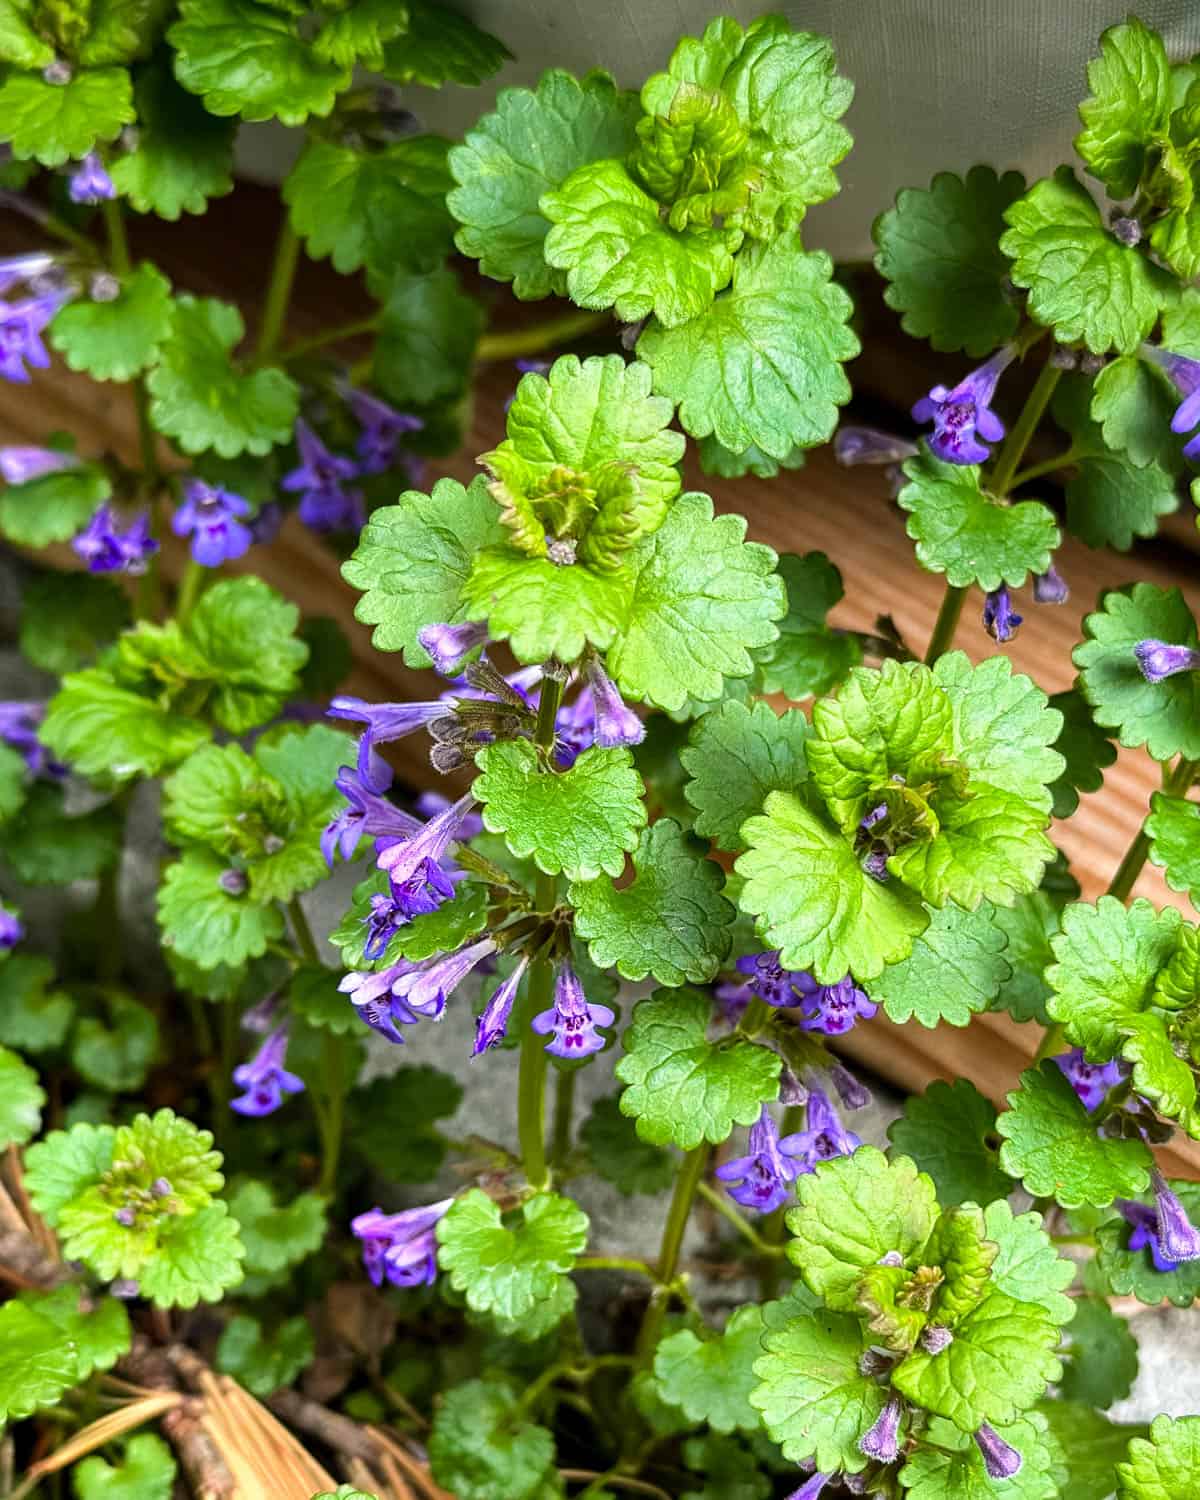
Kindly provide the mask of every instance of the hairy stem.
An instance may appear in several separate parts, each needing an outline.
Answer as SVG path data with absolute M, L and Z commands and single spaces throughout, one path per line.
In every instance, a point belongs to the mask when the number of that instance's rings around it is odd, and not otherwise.
M 660 1284 L 655 1290 L 647 1307 L 637 1341 L 636 1359 L 639 1368 L 648 1368 L 652 1361 L 666 1315 L 671 1294 L 670 1284 L 675 1278 L 686 1225 L 711 1151 L 706 1141 L 698 1146 L 686 1154 L 680 1163 L 661 1243 L 657 1272 Z
M 926 665 L 932 666 L 952 645 L 968 591 L 966 587 L 958 587 L 947 584 L 924 660 Z
M 485 334 L 476 347 L 476 360 L 480 362 L 510 359 L 540 353 L 572 340 L 600 330 L 611 323 L 611 315 L 606 312 L 576 312 L 508 332 Z
M 259 331 L 255 354 L 256 362 L 264 362 L 272 355 L 278 346 L 286 317 L 300 253 L 300 241 L 285 210 L 276 243 L 264 303 L 263 316 Z

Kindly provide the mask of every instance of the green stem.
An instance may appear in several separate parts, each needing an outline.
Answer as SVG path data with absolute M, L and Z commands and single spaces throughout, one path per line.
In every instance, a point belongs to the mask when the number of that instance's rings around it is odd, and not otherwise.
M 265 295 L 262 321 L 260 326 L 255 355 L 256 362 L 264 362 L 274 353 L 280 340 L 290 300 L 300 252 L 300 241 L 286 212 L 276 242 L 269 279 Z
M 710 1147 L 703 1141 L 699 1146 L 685 1155 L 680 1163 L 661 1243 L 657 1272 L 660 1286 L 655 1289 L 647 1306 L 637 1341 L 636 1360 L 639 1368 L 648 1368 L 653 1358 L 666 1315 L 671 1292 L 669 1285 L 675 1278 L 680 1252 L 687 1223 L 708 1160 Z
M 633 1258 L 598 1256 L 585 1256 L 576 1260 L 573 1269 L 583 1271 L 589 1270 L 600 1271 L 627 1271 L 655 1280 L 655 1271 L 647 1262 Z
M 475 355 L 478 362 L 506 360 L 539 353 L 597 331 L 611 324 L 611 315 L 606 312 L 576 312 L 523 328 L 503 333 L 485 334 L 478 342 Z
M 984 485 L 989 493 L 998 498 L 1007 497 L 1019 464 L 1046 409 L 1063 372 L 1060 368 L 1046 361 L 1019 415 L 1002 447 L 994 469 Z
M 554 1166 L 560 1166 L 566 1161 L 571 1149 L 575 1084 L 577 1069 L 565 1068 L 558 1071 L 556 1080 L 552 1156 Z
M 181 625 L 187 622 L 200 596 L 207 585 L 212 570 L 190 558 L 185 567 L 180 584 L 176 601 L 176 618 Z
M 317 1191 L 323 1196 L 332 1198 L 335 1191 L 343 1131 L 344 1101 L 346 1092 L 341 1044 L 338 1036 L 328 1032 L 323 1053 L 326 1097 L 325 1127 L 322 1142 L 322 1162 Z
M 947 584 L 925 657 L 925 664 L 931 666 L 950 648 L 960 620 L 968 589 Z
M 314 937 L 298 896 L 294 896 L 288 904 L 287 909 L 293 937 L 296 946 L 301 955 L 307 963 L 320 965 L 321 961 L 320 955 Z
M 118 198 L 103 201 L 102 214 L 109 245 L 109 259 L 112 270 L 119 277 L 127 276 L 132 268 L 131 259 L 121 203 Z
M 377 331 L 382 315 L 376 314 L 327 330 L 319 334 L 292 343 L 277 356 L 277 363 L 287 364 L 316 352 L 323 348 Z
M 1058 471 L 1075 462 L 1081 455 L 1081 450 L 1073 445 L 1061 454 L 1021 470 L 1013 476 L 1009 489 L 1016 489 L 1030 481 Z
M 700 1181 L 697 1186 L 697 1194 L 732 1225 L 737 1232 L 760 1254 L 776 1258 L 784 1253 L 783 1244 L 773 1244 L 761 1236 L 750 1223 L 723 1194 L 715 1190 L 706 1182 Z

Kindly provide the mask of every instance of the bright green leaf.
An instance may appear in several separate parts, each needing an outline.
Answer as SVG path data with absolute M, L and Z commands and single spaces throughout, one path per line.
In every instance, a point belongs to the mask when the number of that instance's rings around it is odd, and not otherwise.
M 385 48 L 382 72 L 397 83 L 439 87 L 446 82 L 476 88 L 494 74 L 512 56 L 502 42 L 450 7 L 424 0 L 405 0 L 408 16 L 407 25 Z
M 695 832 L 713 839 L 719 848 L 730 851 L 740 847 L 739 830 L 745 819 L 759 812 L 770 791 L 793 791 L 806 777 L 805 744 L 809 733 L 807 721 L 797 709 L 778 716 L 767 703 L 757 702 L 751 707 L 730 700 L 697 721 L 680 759 L 690 778 L 683 793 L 696 810 Z
M 572 1201 L 553 1193 L 542 1193 L 526 1201 L 511 1217 L 511 1227 L 503 1222 L 500 1207 L 479 1189 L 472 1189 L 456 1201 L 437 1225 L 438 1261 L 456 1291 L 465 1293 L 467 1305 L 476 1311 L 514 1320 L 526 1317 L 538 1303 L 555 1293 L 560 1277 L 569 1272 L 587 1244 L 588 1218 Z
M 112 495 L 112 487 L 106 473 L 98 465 L 84 464 L 77 467 L 58 471 L 20 485 L 6 486 L 0 494 L 0 530 L 8 540 L 27 547 L 41 548 L 52 542 L 68 540 L 86 526 L 95 510 Z
M 152 213 L 174 223 L 183 213 L 202 214 L 209 199 L 224 196 L 233 190 L 232 168 L 234 123 L 212 116 L 194 95 L 181 88 L 166 61 L 156 62 L 138 71 L 133 93 L 137 116 L 136 145 L 108 166 L 109 174 L 121 198 L 141 214 Z
M 98 141 L 112 141 L 135 118 L 129 73 L 123 68 L 110 67 L 79 70 L 64 83 L 48 83 L 40 74 L 9 72 L 0 89 L 0 139 L 9 143 L 16 159 L 35 158 L 42 166 L 55 167 L 86 156 Z
M 162 344 L 172 329 L 172 309 L 169 280 L 154 266 L 144 263 L 122 282 L 119 294 L 114 300 L 96 301 L 78 298 L 62 308 L 51 323 L 51 341 L 71 369 L 89 374 L 95 380 L 127 381 L 154 362 Z
M 122 1462 L 116 1467 L 96 1454 L 80 1461 L 72 1471 L 72 1481 L 78 1500 L 170 1500 L 174 1487 L 177 1468 L 169 1446 L 162 1438 L 152 1433 L 138 1433 L 129 1438 L 125 1446 Z
M 1200 1417 L 1173 1418 L 1164 1415 L 1156 1417 L 1151 1426 L 1149 1440 L 1137 1437 L 1130 1440 L 1127 1462 L 1117 1464 L 1118 1500 L 1191 1500 L 1200 1484 Z
M 506 1385 L 494 1379 L 469 1381 L 447 1391 L 436 1413 L 428 1445 L 432 1475 L 441 1486 L 450 1488 L 459 1500 L 530 1500 L 549 1500 L 556 1494 L 554 1470 L 555 1444 L 553 1434 L 522 1419 L 514 1395 Z
M 1193 906 L 1200 910 L 1200 804 L 1186 798 L 1171 796 L 1163 792 L 1153 792 L 1151 796 L 1151 813 L 1146 823 L 1146 832 L 1150 839 L 1150 858 L 1153 863 L 1164 868 L 1166 881 L 1172 890 L 1188 894 Z
M 1084 128 L 1074 142 L 1078 154 L 1115 200 L 1133 196 L 1142 179 L 1154 137 L 1165 131 L 1170 113 L 1171 97 L 1170 65 L 1161 36 L 1132 15 L 1125 23 L 1109 27 L 1100 38 L 1100 56 L 1090 60 L 1087 72 L 1091 95 L 1078 106 Z
M 692 1423 L 704 1423 L 720 1434 L 735 1431 L 756 1432 L 763 1418 L 748 1400 L 757 1383 L 753 1364 L 762 1352 L 763 1315 L 758 1305 L 746 1305 L 733 1312 L 720 1336 L 701 1339 L 690 1329 L 682 1329 L 662 1340 L 654 1354 L 654 1370 L 660 1396 L 680 1408 Z
M 822 552 L 801 555 L 785 554 L 778 559 L 778 574 L 783 578 L 787 595 L 787 614 L 778 622 L 779 640 L 755 651 L 758 683 L 764 693 L 781 693 L 794 703 L 831 692 L 862 659 L 862 648 L 855 636 L 834 631 L 826 623 L 826 614 L 842 599 L 844 591 L 840 572 Z
M 219 963 L 238 964 L 265 952 L 268 943 L 283 933 L 283 918 L 276 905 L 260 906 L 252 902 L 245 892 L 236 895 L 221 885 L 221 877 L 230 870 L 226 861 L 206 850 L 196 848 L 186 851 L 181 859 L 167 867 L 158 896 L 158 911 L 164 942 L 182 956 L 206 968 Z
M 0 1148 L 26 1144 L 40 1129 L 42 1116 L 41 1111 L 47 1096 L 38 1081 L 38 1074 L 15 1053 L 0 1046 Z
M 1012 970 L 1003 953 L 1006 943 L 1005 933 L 993 922 L 993 908 L 986 902 L 970 913 L 951 902 L 939 910 L 931 911 L 929 923 L 907 957 L 887 967 L 879 977 L 867 986 L 871 999 L 882 1004 L 889 1018 L 900 1025 L 915 1016 L 921 1025 L 932 1028 L 942 1022 L 957 1026 L 967 1026 L 972 1015 L 988 1008 Z

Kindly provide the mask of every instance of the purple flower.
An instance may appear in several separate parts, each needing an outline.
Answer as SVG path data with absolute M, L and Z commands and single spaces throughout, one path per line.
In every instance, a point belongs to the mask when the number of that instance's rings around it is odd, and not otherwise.
M 60 762 L 53 760 L 38 738 L 37 729 L 44 716 L 45 708 L 43 703 L 23 701 L 0 702 L 0 741 L 22 754 L 31 775 L 60 779 L 68 774 L 68 768 Z
M 982 1456 L 987 1474 L 992 1480 L 1003 1480 L 1015 1477 L 1022 1465 L 1022 1456 L 1016 1449 L 1002 1439 L 989 1424 L 984 1423 L 973 1436 Z
M 1142 353 L 1162 367 L 1183 396 L 1173 415 L 1170 428 L 1177 434 L 1190 433 L 1200 422 L 1200 361 L 1195 360 L 1152 345 L 1142 344 Z M 1194 461 L 1200 458 L 1200 433 L 1196 433 L 1183 447 L 1184 456 Z
M 379 853 L 377 862 L 380 868 L 387 870 L 394 885 L 401 886 L 432 864 L 438 864 L 451 843 L 461 838 L 464 821 L 475 805 L 474 794 L 468 793 L 423 824 L 407 840 L 389 845 Z
M 596 710 L 594 697 L 589 687 L 585 686 L 571 702 L 560 708 L 556 721 L 555 731 L 554 758 L 557 764 L 565 769 L 570 769 L 580 754 L 596 743 Z
M 395 1044 L 402 1044 L 406 1041 L 398 1028 L 402 1025 L 415 1025 L 419 1019 L 402 1000 L 393 993 L 393 987 L 399 979 L 415 970 L 417 965 L 404 959 L 380 972 L 354 971 L 347 973 L 339 983 L 339 991 L 348 995 L 359 1017 L 369 1026 Z
M 23 484 L 48 474 L 78 467 L 80 462 L 79 458 L 71 452 L 34 446 L 8 446 L 0 449 L 0 473 L 6 482 L 13 485 Z
M 1155 1198 L 1157 1238 L 1163 1257 L 1175 1264 L 1200 1260 L 1200 1232 L 1191 1223 L 1182 1202 L 1169 1186 L 1160 1172 L 1155 1168 L 1150 1175 Z
M 1013 639 L 1019 626 L 1023 623 L 1023 618 L 1013 610 L 1010 592 L 1007 587 L 1002 587 L 986 594 L 982 616 L 982 622 L 989 636 L 1000 644 L 1005 644 Z
M 801 992 L 803 1008 L 799 1024 L 803 1030 L 820 1032 L 830 1035 L 840 1035 L 850 1030 L 859 1018 L 868 1019 L 874 1016 L 878 1008 L 861 989 L 857 988 L 849 974 L 833 985 L 820 986 L 808 972 L 795 976 L 795 987 Z
M 295 432 L 300 464 L 280 481 L 285 490 L 300 493 L 299 516 L 313 531 L 354 530 L 360 529 L 365 518 L 362 495 L 358 490 L 347 491 L 343 485 L 359 473 L 358 465 L 351 460 L 331 452 L 303 418 L 297 420 Z
M 593 655 L 587 661 L 585 672 L 592 700 L 594 716 L 594 743 L 600 747 L 611 748 L 639 744 L 645 737 L 645 726 L 636 714 L 626 706 L 616 685 L 606 673 L 598 658 Z
M 0 303 L 0 377 L 15 383 L 28 383 L 31 378 L 25 366 L 41 369 L 49 368 L 50 358 L 40 337 L 42 331 L 68 298 L 65 289 L 55 290 L 14 302 Z
M 866 1107 L 871 1102 L 872 1096 L 869 1089 L 843 1066 L 835 1062 L 829 1069 L 829 1076 L 842 1103 L 847 1109 L 856 1110 Z
M 446 1000 L 453 991 L 479 963 L 496 952 L 498 946 L 492 938 L 485 938 L 453 952 L 440 955 L 414 968 L 394 981 L 391 992 L 418 1015 L 433 1020 L 438 1020 L 444 1012 Z
M 834 441 L 835 459 L 843 466 L 895 464 L 918 454 L 917 444 L 893 434 L 865 426 L 843 425 L 838 428 Z
M 21 941 L 24 935 L 24 928 L 17 914 L 5 907 L 0 900 L 0 951 L 9 951 Z
M 497 987 L 477 1019 L 475 1040 L 472 1055 L 476 1056 L 498 1045 L 505 1037 L 512 1009 L 519 986 L 529 963 L 528 958 L 522 957 L 511 975 Z
M 452 805 L 449 798 L 435 791 L 426 791 L 419 794 L 414 805 L 418 813 L 425 818 L 432 818 L 445 811 Z M 477 813 L 471 811 L 462 821 L 458 838 L 460 842 L 472 839 L 482 832 L 484 827 L 482 817 Z
M 377 790 L 379 775 L 377 770 L 373 782 L 364 783 L 361 771 L 346 767 L 341 767 L 333 784 L 348 803 L 321 833 L 320 848 L 328 866 L 332 871 L 335 853 L 339 852 L 346 862 L 353 857 L 362 836 L 367 835 L 393 842 L 410 838 L 424 826 L 420 821 L 397 807 Z
M 444 676 L 453 676 L 468 655 L 485 644 L 487 639 L 487 623 L 469 622 L 456 625 L 441 623 L 426 626 L 418 632 L 418 640 L 431 657 L 435 669 Z
M 985 462 L 991 455 L 985 443 L 998 441 L 1005 433 L 1004 425 L 989 407 L 1000 376 L 1015 357 L 1015 347 L 1007 344 L 989 360 L 968 375 L 953 388 L 937 385 L 912 407 L 912 418 L 919 423 L 934 422 L 934 430 L 928 441 L 931 451 L 942 461 L 957 464 L 976 464 Z
M 6 293 L 21 282 L 35 283 L 48 272 L 56 269 L 56 257 L 49 252 L 39 251 L 0 258 L 0 294 Z
M 754 996 L 754 991 L 749 981 L 723 981 L 715 986 L 714 995 L 719 1011 L 719 1017 L 731 1026 L 737 1026 Z
M 952 1330 L 946 1326 L 934 1324 L 930 1324 L 923 1328 L 919 1337 L 920 1346 L 928 1353 L 935 1356 L 942 1352 L 954 1342 L 954 1336 Z
M 1200 650 L 1155 639 L 1147 639 L 1139 642 L 1132 650 L 1142 674 L 1149 683 L 1156 684 L 1171 676 L 1187 671 L 1200 671 Z
M 1060 1069 L 1088 1111 L 1092 1112 L 1102 1103 L 1108 1091 L 1126 1078 L 1129 1073 L 1128 1065 L 1118 1059 L 1102 1064 L 1088 1063 L 1082 1048 L 1075 1048 L 1065 1053 L 1054 1056 L 1052 1060 Z
M 281 1006 L 281 994 L 277 991 L 265 996 L 254 1004 L 243 1013 L 240 1023 L 241 1028 L 249 1033 L 264 1036 L 272 1030 L 275 1024 L 275 1018 Z
M 1132 1229 L 1127 1248 L 1132 1252 L 1143 1249 L 1150 1250 L 1154 1270 L 1161 1273 L 1168 1273 L 1178 1269 L 1178 1263 L 1164 1254 L 1158 1236 L 1158 1218 L 1155 1210 L 1140 1202 L 1132 1200 L 1116 1199 L 1115 1205 Z
M 753 994 L 773 1007 L 793 1007 L 801 1004 L 805 997 L 797 988 L 803 980 L 811 983 L 810 976 L 800 971 L 787 971 L 781 967 L 779 951 L 769 950 L 760 953 L 745 955 L 736 961 L 736 969 L 746 977 Z
M 555 1056 L 568 1059 L 581 1059 L 603 1049 L 605 1042 L 596 1030 L 598 1026 L 610 1027 L 615 1021 L 614 1012 L 606 1005 L 588 1002 L 581 984 L 568 961 L 562 960 L 556 979 L 553 1007 L 536 1015 L 531 1023 L 533 1031 L 539 1035 L 553 1037 L 544 1050 Z
M 345 392 L 346 400 L 362 429 L 356 447 L 359 458 L 359 472 L 366 475 L 384 472 L 395 465 L 400 438 L 406 434 L 421 430 L 425 424 L 420 417 L 397 411 L 377 396 L 349 387 Z
M 386 1216 L 378 1207 L 354 1217 L 350 1225 L 352 1233 L 363 1242 L 363 1263 L 372 1282 L 379 1287 L 385 1279 L 395 1286 L 410 1287 L 433 1283 L 437 1275 L 435 1226 L 453 1203 L 453 1197 L 436 1203 Z
M 269 501 L 261 505 L 248 522 L 253 544 L 268 544 L 276 539 L 282 526 L 283 518 L 283 510 L 277 502 Z
M 1053 563 L 1045 573 L 1033 575 L 1033 596 L 1035 603 L 1044 604 L 1060 605 L 1068 602 L 1070 590 L 1067 583 Z
M 440 701 L 427 702 L 370 704 L 359 698 L 339 694 L 332 699 L 327 712 L 330 717 L 363 723 L 367 726 L 359 741 L 358 760 L 358 774 L 363 783 L 377 791 L 385 790 L 391 779 L 389 770 L 381 786 L 374 780 L 380 772 L 380 763 L 372 763 L 372 751 L 379 745 L 394 742 L 413 733 L 446 714 L 446 704 Z
M 789 1199 L 791 1186 L 798 1174 L 798 1166 L 781 1153 L 778 1129 L 765 1105 L 759 1119 L 750 1129 L 748 1154 L 731 1160 L 716 1168 L 713 1176 L 724 1182 L 734 1184 L 728 1188 L 730 1196 L 743 1206 L 763 1214 L 770 1213 Z
M 827 1484 L 833 1476 L 828 1473 L 816 1471 L 797 1489 L 790 1493 L 785 1500 L 818 1500 Z
M 88 152 L 69 177 L 68 192 L 71 199 L 75 204 L 93 204 L 116 198 L 116 187 L 106 171 L 97 153 Z
M 863 1435 L 858 1444 L 859 1450 L 868 1457 L 883 1463 L 892 1463 L 899 1455 L 899 1428 L 903 1410 L 899 1397 L 892 1396 L 871 1428 Z
M 233 1083 L 246 1091 L 243 1095 L 232 1100 L 230 1107 L 240 1114 L 257 1117 L 272 1113 L 282 1105 L 284 1095 L 303 1091 L 304 1085 L 301 1079 L 284 1068 L 288 1039 L 288 1029 L 285 1023 L 271 1032 L 251 1059 L 233 1070 Z
M 72 550 L 87 563 L 89 571 L 95 573 L 120 572 L 136 576 L 145 573 L 149 558 L 159 550 L 159 544 L 150 533 L 149 513 L 139 512 L 122 531 L 111 506 L 105 503 L 94 513 L 87 526 L 72 539 Z
M 172 531 L 179 537 L 191 537 L 191 555 L 196 562 L 207 567 L 217 567 L 226 561 L 243 556 L 253 543 L 253 534 L 242 519 L 250 515 L 251 507 L 242 496 L 197 479 L 189 479 L 184 486 L 184 499 L 171 518 Z
M 780 1143 L 780 1151 L 798 1161 L 798 1173 L 811 1173 L 819 1163 L 843 1155 L 850 1154 L 862 1144 L 859 1137 L 845 1128 L 824 1091 L 814 1087 L 809 1093 L 805 1129 L 783 1138 Z
M 365 958 L 372 963 L 382 957 L 396 932 L 419 916 L 433 911 L 454 895 L 454 881 L 461 877 L 461 872 L 447 872 L 431 860 L 427 860 L 401 885 L 389 881 L 388 894 L 377 894 L 371 897 L 370 910 L 363 923 L 366 928 L 363 952 Z

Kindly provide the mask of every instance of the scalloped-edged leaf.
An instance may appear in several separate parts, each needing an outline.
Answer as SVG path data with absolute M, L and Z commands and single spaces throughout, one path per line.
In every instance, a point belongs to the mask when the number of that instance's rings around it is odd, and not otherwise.
M 936 1079 L 923 1094 L 909 1096 L 902 1115 L 889 1126 L 888 1135 L 894 1148 L 910 1158 L 934 1181 L 939 1202 L 952 1207 L 967 1201 L 985 1204 L 1004 1197 L 1013 1189 L 1012 1179 L 998 1167 L 999 1138 L 995 1130 L 997 1110 L 967 1079 L 958 1079 L 952 1085 Z
M 749 706 L 731 700 L 695 721 L 688 746 L 680 752 L 680 760 L 689 777 L 684 787 L 685 798 L 696 809 L 695 832 L 713 839 L 719 848 L 730 851 L 740 847 L 739 830 L 745 819 L 759 812 L 771 791 L 794 791 L 807 777 L 805 746 L 809 733 L 808 722 L 797 709 L 778 716 L 768 703 L 757 702 Z
M 1012 972 L 1003 951 L 1008 940 L 993 919 L 993 909 L 986 901 L 971 913 L 950 902 L 940 909 L 931 911 L 929 923 L 907 957 L 887 967 L 879 977 L 867 986 L 871 999 L 882 1004 L 890 1020 L 901 1024 L 914 1017 L 924 1026 L 932 1028 L 942 1022 L 957 1026 L 966 1026 L 973 1014 L 986 1010 Z

